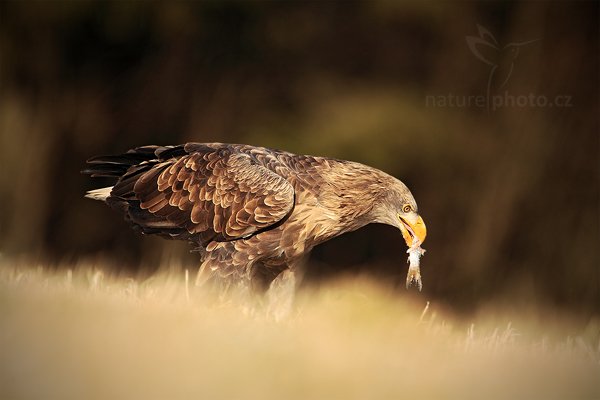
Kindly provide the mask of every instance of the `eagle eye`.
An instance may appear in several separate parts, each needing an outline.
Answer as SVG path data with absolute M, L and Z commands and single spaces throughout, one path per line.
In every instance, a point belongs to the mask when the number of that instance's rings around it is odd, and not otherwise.
M 412 206 L 411 206 L 407 204 L 403 206 L 402 210 L 404 213 L 408 213 L 412 211 Z

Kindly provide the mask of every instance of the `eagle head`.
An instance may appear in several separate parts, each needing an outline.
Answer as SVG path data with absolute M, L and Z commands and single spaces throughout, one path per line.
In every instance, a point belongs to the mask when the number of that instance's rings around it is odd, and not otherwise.
M 423 218 L 419 215 L 417 205 L 415 200 L 409 189 L 400 181 L 394 178 L 392 182 L 385 188 L 384 192 L 379 201 L 373 208 L 373 217 L 375 222 L 387 224 L 399 228 L 408 247 L 421 244 L 425 240 L 427 232 Z

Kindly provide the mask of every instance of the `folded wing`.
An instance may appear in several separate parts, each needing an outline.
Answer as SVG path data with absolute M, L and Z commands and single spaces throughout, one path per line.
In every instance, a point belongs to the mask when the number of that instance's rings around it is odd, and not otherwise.
M 226 241 L 248 237 L 279 223 L 290 213 L 294 205 L 294 188 L 285 178 L 259 164 L 256 158 L 240 151 L 233 145 L 213 145 L 190 144 L 183 146 L 155 148 L 155 158 L 142 158 L 148 154 L 137 155 L 135 151 L 114 157 L 112 166 L 109 158 L 98 158 L 90 162 L 107 171 L 118 170 L 127 159 L 134 159 L 137 164 L 129 165 L 112 190 L 106 203 L 125 212 L 127 219 L 144 232 L 193 240 L 205 245 L 212 241 Z

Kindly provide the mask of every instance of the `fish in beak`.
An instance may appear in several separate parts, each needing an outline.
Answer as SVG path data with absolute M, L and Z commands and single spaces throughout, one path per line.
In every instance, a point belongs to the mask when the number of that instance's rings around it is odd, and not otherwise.
M 414 284 L 420 292 L 422 289 L 422 281 L 420 271 L 420 259 L 426 251 L 420 247 L 426 236 L 426 227 L 422 217 L 415 213 L 404 216 L 400 216 L 400 229 L 406 243 L 409 248 L 406 253 L 410 254 L 408 258 L 409 266 L 406 282 L 407 289 Z

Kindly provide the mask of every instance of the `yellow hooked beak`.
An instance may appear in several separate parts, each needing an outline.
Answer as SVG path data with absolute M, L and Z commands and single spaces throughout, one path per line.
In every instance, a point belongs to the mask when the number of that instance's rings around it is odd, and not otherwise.
M 425 240 L 427 231 L 426 230 L 426 226 L 421 216 L 415 214 L 413 215 L 408 215 L 405 217 L 399 216 L 401 222 L 400 227 L 401 231 L 406 243 L 410 247 L 416 244 L 421 244 Z

